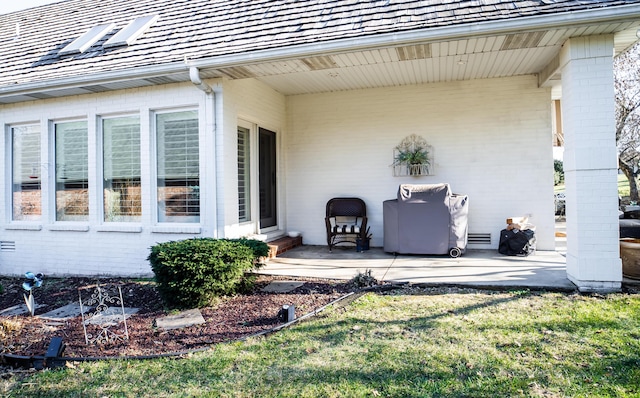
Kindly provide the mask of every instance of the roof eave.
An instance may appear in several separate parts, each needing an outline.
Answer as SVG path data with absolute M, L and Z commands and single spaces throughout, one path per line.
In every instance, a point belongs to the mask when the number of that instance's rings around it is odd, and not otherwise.
M 127 81 L 134 79 L 144 79 L 165 76 L 171 74 L 188 72 L 183 62 L 172 63 L 142 67 L 138 67 L 113 71 L 101 72 L 93 74 L 76 76 L 18 84 L 11 86 L 0 87 L 0 97 L 5 96 L 27 95 L 39 92 L 44 88 L 48 91 L 61 90 L 80 87 L 88 85 L 96 85 Z
M 381 34 L 361 37 L 303 44 L 221 56 L 199 58 L 195 52 L 190 59 L 180 62 L 132 68 L 50 80 L 18 84 L 12 86 L 0 87 L 0 98 L 4 96 L 28 95 L 43 91 L 60 90 L 91 85 L 156 77 L 179 73 L 188 73 L 189 67 L 206 68 L 220 68 L 312 56 L 396 46 L 422 42 L 449 40 L 470 37 L 487 36 L 512 32 L 534 31 L 560 27 L 616 22 L 623 22 L 640 20 L 640 3 L 628 5 L 538 16 L 525 17 L 476 23 Z
M 357 38 L 341 39 L 245 53 L 219 56 L 207 58 L 187 60 L 188 65 L 200 68 L 222 68 L 287 59 L 374 49 L 420 43 L 433 42 L 528 31 L 544 30 L 560 27 L 617 22 L 640 21 L 640 4 L 634 4 L 625 6 L 580 11 L 544 16 L 536 16 L 476 23 L 381 34 Z

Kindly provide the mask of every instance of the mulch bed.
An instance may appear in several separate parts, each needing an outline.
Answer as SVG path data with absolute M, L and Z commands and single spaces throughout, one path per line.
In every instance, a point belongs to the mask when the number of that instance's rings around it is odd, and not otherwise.
M 0 316 L 0 353 L 25 356 L 44 356 L 53 337 L 61 337 L 65 346 L 64 357 L 139 357 L 169 354 L 207 348 L 216 343 L 235 340 L 269 330 L 282 324 L 277 315 L 283 305 L 294 305 L 296 317 L 312 312 L 346 294 L 358 290 L 356 286 L 347 282 L 299 278 L 294 279 L 305 284 L 288 293 L 262 293 L 262 288 L 274 280 L 291 280 L 295 278 L 259 276 L 253 293 L 222 298 L 213 306 L 199 309 L 206 323 L 181 329 L 165 330 L 157 328 L 154 323 L 156 319 L 174 313 L 166 310 L 153 282 L 115 279 L 71 278 L 46 278 L 42 286 L 33 290 L 36 304 L 44 305 L 35 311 L 36 315 Z M 36 316 L 70 303 L 79 303 L 78 289 L 97 284 L 104 285 L 116 283 L 121 284 L 125 307 L 140 308 L 139 312 L 126 320 L 130 340 L 118 343 L 86 344 L 81 316 L 61 322 L 52 322 L 41 319 Z M 22 279 L 0 278 L 0 283 L 5 289 L 0 295 L 0 310 L 19 304 L 24 304 Z

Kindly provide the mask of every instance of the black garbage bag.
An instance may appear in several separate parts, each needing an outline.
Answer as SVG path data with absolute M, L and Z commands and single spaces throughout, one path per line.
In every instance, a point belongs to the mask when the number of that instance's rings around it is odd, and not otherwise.
M 509 230 L 503 229 L 500 234 L 499 246 L 498 250 L 501 254 L 513 256 L 527 256 L 535 251 L 535 242 L 536 240 L 534 231 L 530 229 L 521 230 L 515 229 Z

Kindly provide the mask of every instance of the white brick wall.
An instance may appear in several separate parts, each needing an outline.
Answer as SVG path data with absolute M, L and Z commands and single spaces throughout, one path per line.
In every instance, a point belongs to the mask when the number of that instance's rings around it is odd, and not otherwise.
M 492 244 L 488 247 L 497 248 L 499 231 L 505 227 L 505 218 L 531 214 L 531 221 L 537 226 L 538 248 L 542 250 L 554 249 L 553 166 L 551 139 L 550 91 L 538 87 L 534 75 L 513 78 L 493 79 L 296 96 L 288 97 L 288 131 L 284 147 L 287 154 L 287 197 L 288 228 L 302 231 L 306 244 L 327 244 L 324 226 L 325 204 L 329 198 L 339 196 L 359 196 L 367 203 L 374 247 L 383 245 L 382 201 L 395 198 L 400 183 L 450 183 L 453 192 L 470 195 L 469 232 L 491 232 Z M 435 175 L 424 177 L 393 177 L 390 165 L 393 160 L 393 148 L 409 134 L 419 134 L 434 147 Z
M 193 230 L 193 225 L 182 229 L 176 225 L 160 230 L 154 224 L 155 216 L 151 189 L 152 169 L 150 150 L 153 139 L 150 130 L 151 111 L 187 107 L 200 109 L 201 127 L 206 124 L 202 110 L 205 95 L 189 83 L 156 87 L 126 90 L 110 93 L 96 94 L 7 105 L 0 107 L 0 125 L 4 126 L 5 139 L 8 135 L 8 126 L 15 123 L 38 122 L 42 125 L 43 144 L 42 148 L 43 197 L 50 195 L 53 191 L 46 176 L 51 171 L 54 160 L 48 147 L 48 121 L 74 118 L 89 120 L 90 208 L 90 221 L 70 228 L 85 231 L 59 230 L 60 223 L 54 223 L 55 214 L 51 200 L 44 204 L 42 222 L 29 224 L 33 230 L 16 229 L 25 227 L 25 223 L 10 223 L 11 214 L 10 193 L 6 189 L 10 184 L 10 167 L 5 167 L 5 172 L 0 175 L 0 186 L 3 190 L 0 200 L 0 241 L 15 242 L 15 251 L 0 251 L 0 274 L 19 275 L 27 271 L 42 272 L 48 275 L 84 274 L 121 275 L 151 275 L 151 269 L 146 258 L 152 245 L 158 242 L 200 236 L 210 236 L 214 229 L 205 207 L 201 211 L 201 234 L 185 233 Z M 101 220 L 98 207 L 100 191 L 96 178 L 96 170 L 98 149 L 96 139 L 96 117 L 102 115 L 132 114 L 141 115 L 141 146 L 148 149 L 142 151 L 143 209 L 143 222 L 135 224 L 141 232 L 99 232 Z M 0 154 L 8 154 L 8 140 L 0 140 Z M 207 184 L 203 183 L 202 196 L 211 195 L 211 191 L 206 189 Z M 201 178 L 213 178 L 203 171 Z
M 53 215 L 45 206 L 40 230 L 21 230 L 9 225 L 10 209 L 8 192 L 0 196 L 0 240 L 15 242 L 15 251 L 0 251 L 0 274 L 21 274 L 27 271 L 40 272 L 50 275 L 78 274 L 151 275 L 147 259 L 149 247 L 157 242 L 216 234 L 215 208 L 201 208 L 201 233 L 194 232 L 192 226 L 155 227 L 153 184 L 151 110 L 195 106 L 200 112 L 202 141 L 211 145 L 201 148 L 202 203 L 219 204 L 222 235 L 229 237 L 243 235 L 246 227 L 237 224 L 236 127 L 239 119 L 277 132 L 279 157 L 280 229 L 303 231 L 306 244 L 325 244 L 324 213 L 327 200 L 335 196 L 360 196 L 367 202 L 374 246 L 382 246 L 382 201 L 395 197 L 398 185 L 405 182 L 420 183 L 449 182 L 454 192 L 468 194 L 470 199 L 470 232 L 490 232 L 493 238 L 492 248 L 497 247 L 498 235 L 507 217 L 530 214 L 537 229 L 539 249 L 553 249 L 553 179 L 549 90 L 538 88 L 535 76 L 507 78 L 284 97 L 260 82 L 250 80 L 216 83 L 215 111 L 205 113 L 206 95 L 188 83 L 1 106 L 0 125 L 39 120 L 43 129 L 43 162 L 53 164 L 46 146 L 48 121 L 66 118 L 88 118 L 90 122 L 90 162 L 93 166 L 91 218 L 86 231 L 51 231 Z M 139 112 L 141 120 L 143 155 L 143 217 L 139 232 L 99 232 L 98 194 L 95 169 L 98 150 L 94 136 L 96 116 Z M 426 177 L 393 177 L 391 167 L 394 147 L 409 134 L 422 135 L 434 147 L 435 175 Z M 6 172 L 0 176 L 0 187 L 7 188 L 9 176 Z M 224 136 L 211 140 L 212 123 Z M 3 139 L 0 150 L 5 154 L 7 141 Z M 49 194 L 50 188 L 45 182 L 42 194 Z M 216 177 L 223 183 L 216 189 Z
M 225 192 L 224 197 L 225 235 L 234 237 L 254 234 L 258 231 L 259 217 L 257 204 L 258 202 L 257 187 L 254 191 L 252 221 L 248 223 L 238 224 L 237 160 L 237 125 L 240 120 L 257 127 L 265 128 L 276 133 L 279 177 L 278 182 L 278 192 L 284 192 L 286 173 L 283 172 L 283 163 L 286 155 L 281 149 L 281 145 L 285 120 L 285 97 L 263 83 L 256 80 L 243 80 L 225 81 L 223 97 L 224 105 L 224 129 L 225 139 L 224 180 Z M 281 229 L 286 225 L 285 197 L 280 194 L 278 206 L 278 222 Z M 257 168 L 257 146 L 253 146 L 253 156 L 252 161 Z M 254 175 L 253 183 L 257 183 L 257 175 Z

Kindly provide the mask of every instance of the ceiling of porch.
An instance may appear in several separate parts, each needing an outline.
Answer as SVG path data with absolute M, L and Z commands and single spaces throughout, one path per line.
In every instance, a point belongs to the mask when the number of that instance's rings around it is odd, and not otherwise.
M 199 65 L 202 78 L 223 78 L 234 79 L 255 78 L 265 83 L 284 95 L 292 95 L 393 86 L 539 74 L 557 55 L 563 43 L 570 37 L 587 35 L 614 34 L 615 42 L 615 52 L 619 53 L 637 40 L 636 32 L 640 26 L 640 22 L 627 22 L 580 26 L 488 36 L 475 36 L 449 40 L 401 44 L 397 46 L 364 49 L 352 52 L 322 53 L 322 46 L 317 52 L 323 55 L 238 64 L 231 61 L 224 65 Z M 153 72 L 120 78 L 94 80 L 89 84 L 75 84 L 39 87 L 1 96 L 0 103 L 9 103 L 156 85 L 190 81 L 187 65 L 169 72 Z M 556 73 L 552 78 L 556 81 L 560 76 Z
M 474 37 L 448 41 L 421 43 L 312 57 L 222 68 L 201 69 L 204 77 L 225 77 L 233 79 L 254 78 L 262 81 L 285 95 L 292 95 L 380 87 L 514 76 L 540 73 L 558 53 L 563 43 L 570 37 L 614 33 L 616 55 L 638 40 L 636 35 L 639 25 L 633 22 L 529 32 L 482 37 Z

